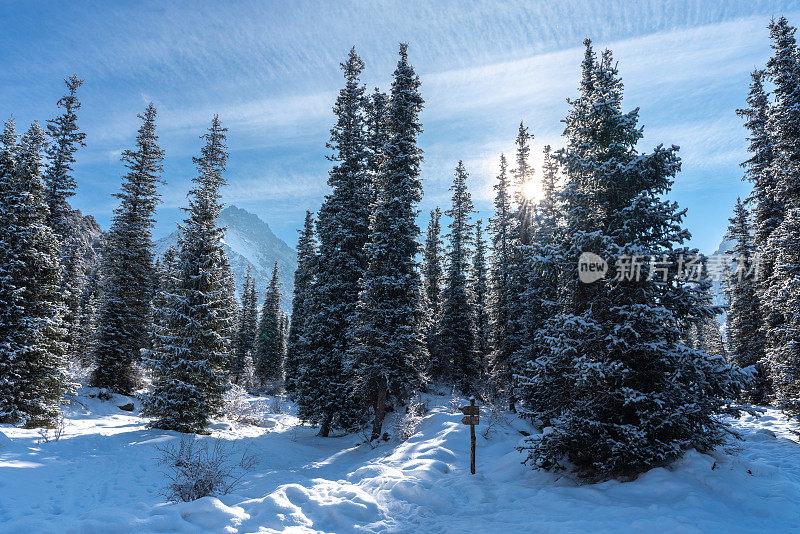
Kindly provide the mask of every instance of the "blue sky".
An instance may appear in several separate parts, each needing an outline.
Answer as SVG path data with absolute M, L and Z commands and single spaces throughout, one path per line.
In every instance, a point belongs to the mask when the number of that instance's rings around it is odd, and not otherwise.
M 87 134 L 87 147 L 79 153 L 76 169 L 79 189 L 72 205 L 94 215 L 106 229 L 121 176 L 120 152 L 131 145 L 138 125 L 137 116 L 151 100 L 159 110 L 158 130 L 166 154 L 166 181 L 155 236 L 174 230 L 192 175 L 191 157 L 200 150 L 200 135 L 216 112 L 229 129 L 230 161 L 224 200 L 259 214 L 292 247 L 305 210 L 316 210 L 327 190 L 326 140 L 333 120 L 331 106 L 342 81 L 338 65 L 354 45 L 367 65 L 363 80 L 370 87 L 388 88 L 399 41 L 408 41 L 410 58 L 420 76 L 425 104 L 421 145 L 425 152 L 423 214 L 436 205 L 446 206 L 453 167 L 462 158 L 471 174 L 470 186 L 481 218 L 491 216 L 491 191 L 500 152 L 510 154 L 519 120 L 524 120 L 534 134 L 534 163 L 540 164 L 543 144 L 560 145 L 567 98 L 576 94 L 584 36 L 614 51 L 626 89 L 625 108 L 639 107 L 645 131 L 642 150 L 660 143 L 681 145 L 683 169 L 670 196 L 689 210 L 687 220 L 695 246 L 711 253 L 719 242 L 736 197 L 748 193 L 738 164 L 745 158 L 745 132 L 734 110 L 744 104 L 751 69 L 762 65 L 769 54 L 767 23 L 772 16 L 786 14 L 794 25 L 800 23 L 798 2 L 537 1 L 265 2 L 22 2 L 2 0 L 0 10 L 0 118 L 15 117 L 19 130 L 34 119 L 42 122 L 56 113 L 55 102 L 63 91 L 62 79 L 73 72 L 84 78 L 80 126 Z

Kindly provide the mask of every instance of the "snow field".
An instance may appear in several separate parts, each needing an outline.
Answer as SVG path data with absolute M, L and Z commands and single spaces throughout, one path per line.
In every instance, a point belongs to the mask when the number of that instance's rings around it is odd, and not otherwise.
M 185 503 L 166 503 L 160 493 L 164 481 L 155 446 L 178 440 L 180 434 L 147 428 L 135 412 L 122 412 L 116 407 L 129 399 L 118 397 L 106 402 L 84 396 L 67 413 L 67 426 L 61 440 L 42 444 L 37 431 L 0 425 L 0 533 L 62 532 L 73 533 L 144 532 L 524 532 L 800 532 L 800 447 L 781 413 L 768 408 L 760 420 L 747 415 L 732 425 L 745 437 L 734 454 L 719 450 L 708 456 L 692 451 L 673 466 L 651 470 L 635 481 L 580 485 L 569 475 L 533 471 L 520 463 L 524 457 L 513 448 L 525 439 L 519 430 L 535 433 L 527 423 L 509 414 L 484 438 L 488 416 L 484 413 L 477 431 L 477 475 L 469 475 L 469 432 L 444 396 L 428 396 L 430 409 L 413 436 L 403 443 L 392 440 L 371 448 L 359 434 L 320 439 L 313 428 L 299 426 L 292 413 L 267 414 L 260 427 L 217 422 L 212 436 L 197 439 L 223 439 L 258 455 L 261 463 L 234 493 Z M 390 414 L 385 428 L 392 429 L 398 414 Z

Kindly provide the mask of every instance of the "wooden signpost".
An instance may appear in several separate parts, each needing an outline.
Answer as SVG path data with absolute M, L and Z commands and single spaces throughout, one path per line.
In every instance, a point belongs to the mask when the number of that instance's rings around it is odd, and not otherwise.
M 459 408 L 465 416 L 461 420 L 462 424 L 469 425 L 470 429 L 471 452 L 470 459 L 470 468 L 471 474 L 475 474 L 475 450 L 476 446 L 475 425 L 479 425 L 479 408 L 475 402 L 475 397 L 470 397 L 470 405 L 461 407 Z

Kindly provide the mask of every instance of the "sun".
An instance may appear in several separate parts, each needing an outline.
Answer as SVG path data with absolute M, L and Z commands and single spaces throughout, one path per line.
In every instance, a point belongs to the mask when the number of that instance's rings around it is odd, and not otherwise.
M 522 187 L 522 191 L 523 195 L 528 201 L 533 202 L 537 202 L 541 200 L 542 194 L 540 183 L 536 180 L 528 180 Z

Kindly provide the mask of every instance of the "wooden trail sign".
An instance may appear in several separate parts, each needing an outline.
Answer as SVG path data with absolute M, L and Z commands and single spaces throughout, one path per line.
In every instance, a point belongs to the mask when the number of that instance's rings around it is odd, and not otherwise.
M 471 443 L 470 462 L 470 468 L 471 474 L 475 474 L 476 470 L 475 465 L 475 450 L 476 446 L 475 425 L 479 425 L 479 408 L 475 403 L 475 399 L 473 396 L 470 400 L 470 405 L 461 407 L 460 409 L 465 416 L 461 420 L 462 424 L 469 425 L 470 427 L 470 439 Z

